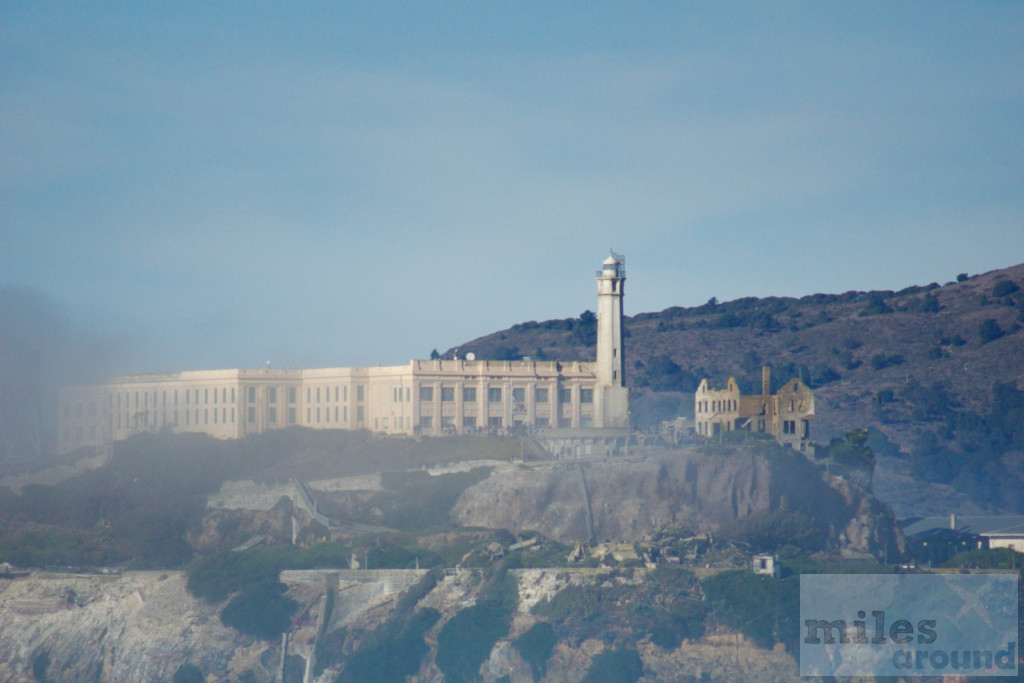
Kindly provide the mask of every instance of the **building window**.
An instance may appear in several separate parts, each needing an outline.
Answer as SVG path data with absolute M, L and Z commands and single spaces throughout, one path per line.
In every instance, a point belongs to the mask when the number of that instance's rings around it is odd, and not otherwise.
M 488 403 L 502 403 L 502 387 L 489 387 L 488 390 Z
M 203 424 L 205 425 L 209 424 L 209 410 L 207 407 L 203 412 Z
M 475 416 L 465 416 L 463 419 L 463 429 L 475 429 L 477 425 Z
M 338 408 L 339 407 L 335 406 L 334 411 L 334 418 L 335 422 L 338 422 L 339 412 Z
M 312 389 L 309 387 L 307 387 L 307 395 L 306 402 L 311 404 L 312 400 Z
M 541 429 L 547 429 L 549 426 L 549 418 L 545 417 L 537 417 L 535 424 L 536 428 Z
M 420 425 L 422 430 L 432 430 L 433 426 L 432 416 L 422 416 L 420 419 Z
M 454 416 L 442 416 L 442 426 L 446 428 L 453 428 L 455 425 L 455 420 Z
M 214 424 L 218 424 L 218 414 L 216 409 L 214 409 L 213 412 L 213 420 Z
M 254 403 L 256 400 L 256 391 L 255 387 L 248 387 L 248 401 Z
M 433 401 L 433 387 L 427 386 L 421 386 L 419 390 L 419 398 L 421 402 L 426 402 Z
M 321 419 L 321 410 L 318 406 L 316 409 L 316 423 L 320 423 Z
M 539 387 L 535 389 L 535 403 L 541 403 L 546 404 L 549 400 L 549 390 L 546 388 L 541 388 Z
M 357 406 L 357 422 L 361 423 L 365 421 L 364 406 L 359 405 L 361 406 Z
M 216 404 L 218 403 L 218 393 L 216 389 L 214 389 L 213 396 L 213 403 Z
M 293 425 L 296 423 L 296 409 L 293 407 L 288 407 L 288 424 Z
M 319 403 L 321 402 L 321 391 L 320 387 L 316 387 L 316 402 Z
M 593 427 L 593 418 L 589 416 L 581 416 L 581 428 L 589 428 Z
M 256 422 L 256 411 L 255 407 L 248 407 L 248 422 L 251 424 Z
M 236 402 L 236 392 L 235 387 L 231 387 L 231 402 L 234 403 Z
M 190 423 L 190 414 L 188 410 L 186 410 L 185 413 L 185 425 L 189 425 Z M 120 424 L 119 423 L 119 426 L 120 428 Z M 119 422 L 120 423 L 120 419 Z
M 572 402 L 572 388 L 559 388 L 558 391 L 559 403 L 566 404 Z
M 581 388 L 580 393 L 580 400 L 581 404 L 593 404 L 593 389 L 585 389 Z
M 525 403 L 525 388 L 512 388 L 512 401 L 516 403 Z
M 358 402 L 364 401 L 365 388 L 362 384 L 357 387 L 357 398 L 356 396 Z
M 381 419 L 381 424 L 382 430 L 388 430 L 389 428 L 389 417 L 385 417 Z
M 343 406 L 343 419 L 346 423 L 348 422 L 347 407 L 348 406 Z
M 454 402 L 455 398 L 455 387 L 441 387 L 441 402 Z
M 500 416 L 492 416 L 488 418 L 488 427 L 493 428 L 501 428 L 503 425 L 503 418 Z
M 173 404 L 176 408 L 178 405 L 178 390 L 174 390 L 173 397 Z
M 231 423 L 234 424 L 236 419 L 235 408 L 236 407 L 232 407 L 231 410 Z
M 338 386 L 334 386 L 334 398 L 335 402 L 338 402 L 339 398 L 339 390 Z
M 203 399 L 204 404 L 209 404 L 209 390 L 210 389 L 206 388 L 203 391 Z
M 348 390 L 347 392 L 348 387 L 344 385 L 343 390 L 343 400 L 347 402 L 348 400 Z
M 477 392 L 476 387 L 463 387 L 463 403 L 475 403 L 477 400 Z
M 276 387 L 272 387 L 268 389 L 268 397 L 269 403 L 274 404 L 277 402 L 277 394 Z
M 288 390 L 288 404 L 296 404 L 297 395 L 296 388 L 290 387 Z
M 277 407 L 269 407 L 269 421 L 272 425 L 277 423 Z

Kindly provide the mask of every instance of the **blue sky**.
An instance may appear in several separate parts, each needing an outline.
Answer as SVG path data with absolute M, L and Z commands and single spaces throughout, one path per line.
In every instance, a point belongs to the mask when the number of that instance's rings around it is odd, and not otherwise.
M 628 256 L 627 314 L 743 297 L 906 287 L 1014 265 L 1024 257 L 1024 3 L 934 3 L 117 3 L 69 2 L 0 4 L 0 284 L 39 289 L 77 319 L 122 345 L 119 371 L 155 371 L 191 368 L 398 364 L 523 321 L 567 317 L 595 307 L 594 273 L 610 247 Z

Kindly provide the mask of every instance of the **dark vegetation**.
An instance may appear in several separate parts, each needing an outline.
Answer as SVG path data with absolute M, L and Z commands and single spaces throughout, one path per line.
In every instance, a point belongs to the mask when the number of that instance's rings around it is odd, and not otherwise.
M 130 565 L 135 568 L 176 568 L 190 562 L 196 554 L 188 539 L 196 533 L 206 511 L 206 498 L 217 491 L 224 481 L 246 479 L 269 482 L 314 476 L 348 476 L 473 459 L 489 458 L 504 459 L 519 452 L 519 441 L 465 437 L 451 437 L 421 440 L 376 438 L 365 432 L 288 429 L 238 441 L 218 440 L 201 435 L 145 434 L 115 444 L 112 459 L 102 467 L 53 485 L 27 485 L 18 494 L 0 486 L 0 560 L 27 567 Z M 447 522 L 446 509 L 464 487 L 487 473 L 484 469 L 429 479 L 426 474 L 391 477 L 394 493 L 386 521 L 411 531 Z
M 374 497 L 369 504 L 385 512 L 377 519 L 365 520 L 403 531 L 417 532 L 429 529 L 450 526 L 449 512 L 460 494 L 467 488 L 487 478 L 492 470 L 487 467 L 477 467 L 470 471 L 434 476 L 422 470 L 382 474 L 382 485 L 387 491 Z
M 191 664 L 182 664 L 174 673 L 172 683 L 205 683 L 205 677 L 199 668 Z
M 643 666 L 638 651 L 633 648 L 623 648 L 625 649 L 606 650 L 595 656 L 583 679 L 583 683 L 635 683 L 643 674 Z
M 783 643 L 790 654 L 795 653 L 799 645 L 799 577 L 795 576 L 779 579 L 754 574 L 748 571 L 727 571 L 709 578 L 702 583 L 708 609 L 716 620 L 738 631 L 759 647 L 770 648 L 777 642 Z
M 513 645 L 530 667 L 535 680 L 541 680 L 545 674 L 548 661 L 557 642 L 557 637 L 551 625 L 546 622 L 538 622 L 517 638 Z
M 194 595 L 214 605 L 232 596 L 221 613 L 221 622 L 244 633 L 273 641 L 290 626 L 290 619 L 298 606 L 296 602 L 284 595 L 286 588 L 278 579 L 281 570 L 287 568 L 347 567 L 350 548 L 341 544 L 322 544 L 307 549 L 290 546 L 235 552 L 227 551 L 210 556 L 194 563 L 189 568 L 188 589 Z
M 516 565 L 516 556 L 512 555 L 491 567 L 485 574 L 484 584 L 479 591 L 475 604 L 460 611 L 445 624 L 438 635 L 435 662 L 444 675 L 447 682 L 454 683 L 477 680 L 479 667 L 485 661 L 496 642 L 508 633 L 518 600 L 517 584 L 514 575 L 507 571 Z
M 910 452 L 913 473 L 922 480 L 950 484 L 977 500 L 987 500 L 991 507 L 1024 512 L 1024 498 L 1020 494 L 1024 471 L 1024 392 L 1011 385 L 999 383 L 992 388 L 992 401 L 988 410 L 982 413 L 964 409 L 955 409 L 944 387 L 938 384 L 927 387 L 916 385 L 907 388 L 906 399 L 914 404 L 913 413 L 922 425 L 913 441 Z
M 344 669 L 335 679 L 336 683 L 400 683 L 418 671 L 423 658 L 430 652 L 423 635 L 440 619 L 440 612 L 430 608 L 423 608 L 391 619 L 377 629 L 363 635 L 359 649 L 345 661 Z
M 610 646 L 632 647 L 640 640 L 646 637 L 663 649 L 675 649 L 684 639 L 693 640 L 704 634 L 704 609 L 698 583 L 692 573 L 684 569 L 663 566 L 651 573 L 646 581 L 634 582 L 632 569 L 619 569 L 593 584 L 571 585 L 563 589 L 550 600 L 537 603 L 532 612 L 548 620 L 557 636 L 578 643 L 588 638 L 600 638 Z

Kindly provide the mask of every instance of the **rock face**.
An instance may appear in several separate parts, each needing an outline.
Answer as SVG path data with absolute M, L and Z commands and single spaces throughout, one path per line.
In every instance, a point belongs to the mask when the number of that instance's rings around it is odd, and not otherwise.
M 860 553 L 878 553 L 884 547 L 896 548 L 903 544 L 893 521 L 884 506 L 867 493 L 823 472 L 800 454 L 760 453 L 742 450 L 711 453 L 694 449 L 638 459 L 614 459 L 497 471 L 491 477 L 465 490 L 453 509 L 453 518 L 461 525 L 508 529 L 514 532 L 534 530 L 566 544 L 589 536 L 588 507 L 594 536 L 599 540 L 632 541 L 666 524 L 677 524 L 710 531 L 776 512 L 800 512 L 815 519 L 841 547 Z
M 271 681 L 276 667 L 275 650 L 263 642 L 242 635 L 222 625 L 217 615 L 218 608 L 200 602 L 187 593 L 185 576 L 179 572 L 144 572 L 115 576 L 42 574 L 11 580 L 0 580 L 0 680 L 19 683 L 40 680 L 117 682 L 170 681 L 180 665 L 190 664 L 224 681 L 250 671 L 256 681 Z

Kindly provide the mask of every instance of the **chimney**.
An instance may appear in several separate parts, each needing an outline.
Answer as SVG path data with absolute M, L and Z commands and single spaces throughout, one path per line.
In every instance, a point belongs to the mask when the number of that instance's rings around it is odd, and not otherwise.
M 770 366 L 764 365 L 766 366 L 762 366 L 762 397 L 767 398 L 770 393 L 770 380 L 771 370 Z
M 955 531 L 956 529 L 956 517 L 955 513 L 951 514 L 950 515 L 950 529 Z

